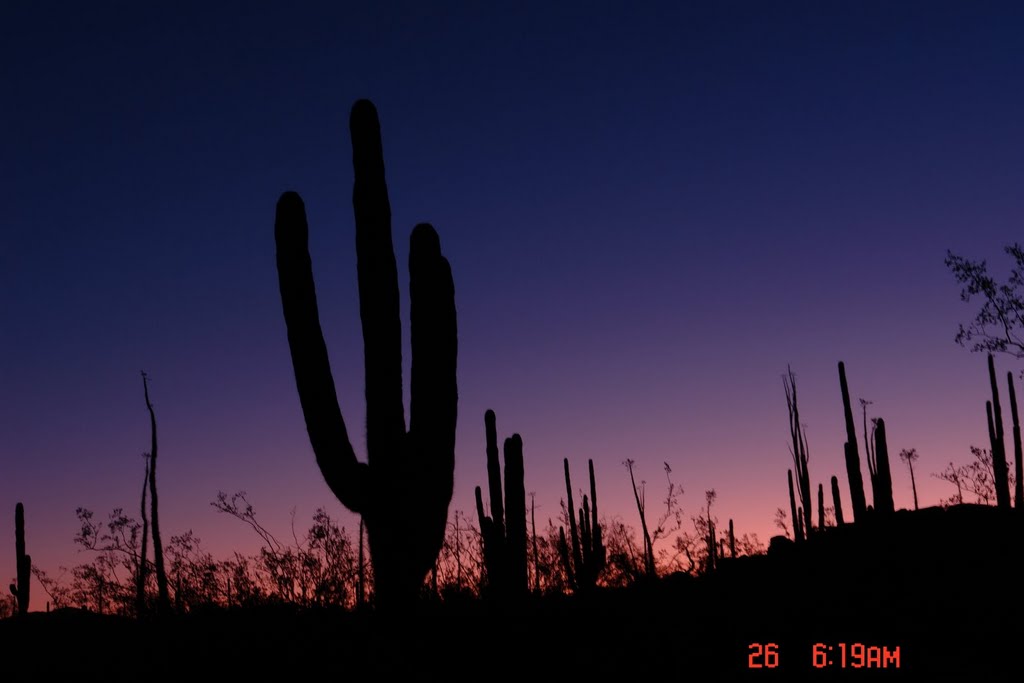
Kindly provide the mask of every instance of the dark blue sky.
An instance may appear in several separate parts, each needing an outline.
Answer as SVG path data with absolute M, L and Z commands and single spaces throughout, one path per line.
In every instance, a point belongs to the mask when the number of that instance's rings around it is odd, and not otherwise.
M 984 443 L 984 360 L 953 345 L 956 324 L 971 315 L 942 261 L 947 248 L 1002 268 L 1001 247 L 1017 239 L 1023 214 L 1024 10 L 1010 3 L 536 3 L 139 3 L 5 2 L 0 12 L 1 129 L 0 334 L 0 511 L 24 499 L 42 564 L 71 563 L 75 506 L 134 509 L 148 432 L 138 371 L 149 371 L 161 426 L 164 523 L 174 532 L 189 528 L 224 551 L 241 531 L 205 506 L 219 490 L 247 489 L 272 526 L 323 504 L 340 512 L 314 466 L 294 390 L 277 287 L 271 231 L 279 193 L 297 189 L 306 200 L 321 310 L 344 414 L 362 453 L 362 359 L 357 307 L 347 112 L 358 97 L 372 98 L 380 112 L 403 298 L 409 231 L 417 221 L 433 221 L 453 268 L 460 325 L 460 409 L 454 508 L 470 511 L 473 485 L 484 482 L 482 411 L 497 409 L 499 434 L 523 433 L 528 489 L 551 515 L 558 508 L 560 458 L 595 459 L 613 512 L 634 523 L 622 459 L 636 459 L 642 476 L 659 483 L 661 461 L 671 461 L 692 512 L 715 486 L 722 515 L 767 537 L 774 508 L 785 504 L 786 422 L 780 375 L 791 362 L 803 382 L 814 482 L 842 473 L 842 416 L 834 362 L 846 360 L 854 394 L 872 399 L 889 427 L 892 451 L 917 446 L 926 473 Z M 918 477 L 922 497 L 948 495 L 941 483 Z M 908 505 L 909 492 L 898 471 L 897 505 Z

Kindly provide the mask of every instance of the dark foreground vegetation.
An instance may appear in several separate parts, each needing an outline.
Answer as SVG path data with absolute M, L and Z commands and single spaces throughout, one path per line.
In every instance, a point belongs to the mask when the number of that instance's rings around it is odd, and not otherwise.
M 281 672 L 288 676 L 331 674 L 348 681 L 399 673 L 420 680 L 508 677 L 547 680 L 566 677 L 663 676 L 668 680 L 933 680 L 959 673 L 973 680 L 1012 680 L 1019 651 L 1019 616 L 1024 605 L 1015 580 L 1022 568 L 1015 551 L 1024 528 L 1018 515 L 991 506 L 961 505 L 899 512 L 882 524 L 833 527 L 798 545 L 778 536 L 767 555 L 720 559 L 717 572 L 700 577 L 678 574 L 620 589 L 600 589 L 584 595 L 533 595 L 513 602 L 454 596 L 420 602 L 414 610 L 391 613 L 280 606 L 196 609 L 189 614 L 142 620 L 65 609 L 0 621 L 0 641 L 16 668 L 33 674 L 149 680 Z M 864 668 L 848 649 L 846 670 L 841 669 L 839 643 L 888 648 L 889 657 Z M 814 668 L 814 644 L 833 645 L 833 666 Z M 758 654 L 754 644 L 776 644 L 777 661 Z M 899 647 L 898 669 L 892 654 Z

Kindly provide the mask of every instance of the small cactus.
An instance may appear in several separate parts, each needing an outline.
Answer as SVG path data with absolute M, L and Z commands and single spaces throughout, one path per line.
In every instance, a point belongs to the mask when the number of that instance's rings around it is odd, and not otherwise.
M 844 518 L 841 504 L 839 484 L 837 476 L 831 476 L 831 484 L 834 507 L 835 517 L 837 526 L 842 526 L 844 523 Z
M 498 455 L 495 415 L 491 409 L 485 412 L 485 424 L 488 485 L 490 495 L 491 517 L 485 516 L 481 487 L 475 489 L 476 506 L 483 540 L 484 561 L 490 589 L 497 593 L 522 595 L 527 592 L 528 584 L 526 541 L 527 543 L 524 472 L 521 436 L 514 434 L 504 441 L 505 481 L 503 502 L 501 474 Z
M 575 592 L 583 592 L 595 588 L 598 577 L 606 563 L 606 550 L 602 541 L 602 529 L 598 520 L 595 474 L 592 460 L 588 461 L 589 470 L 590 498 L 584 495 L 582 506 L 578 511 L 578 524 L 573 501 L 572 489 L 568 459 L 564 460 L 564 470 L 567 493 L 567 515 L 570 525 L 571 551 L 566 539 L 564 527 L 560 527 L 559 548 L 570 585 Z
M 19 615 L 24 615 L 28 613 L 30 597 L 31 558 L 26 552 L 24 512 L 24 506 L 20 502 L 16 504 L 15 514 L 16 568 L 16 583 L 10 585 L 10 590 L 16 599 L 17 607 Z

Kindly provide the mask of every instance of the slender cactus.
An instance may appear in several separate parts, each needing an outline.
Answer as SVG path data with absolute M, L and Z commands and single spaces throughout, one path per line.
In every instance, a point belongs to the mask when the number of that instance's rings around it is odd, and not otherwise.
M 819 525 L 819 529 L 825 529 L 825 511 L 824 498 L 823 485 L 819 482 L 818 493 L 818 507 Z
M 848 478 L 851 492 L 851 502 L 854 522 L 863 519 L 866 508 L 866 501 L 858 451 L 856 433 L 844 364 L 841 360 L 838 365 L 847 434 L 847 439 L 844 449 L 844 453 Z
M 406 430 L 403 401 L 398 278 L 391 233 L 391 212 L 386 184 L 378 114 L 372 103 L 363 99 L 353 105 L 350 121 L 355 179 L 353 194 L 360 310 L 364 345 L 367 463 L 358 462 L 341 414 L 320 324 L 308 245 L 308 228 L 303 201 L 296 192 L 285 192 L 278 201 L 275 229 L 279 283 L 296 383 L 311 444 L 324 479 L 339 501 L 365 519 L 378 604 L 383 607 L 406 606 L 414 601 L 443 544 L 453 486 L 457 399 L 456 371 L 457 333 L 454 287 L 449 264 L 442 254 L 438 235 L 430 224 L 418 224 L 411 233 L 409 262 L 412 369 L 409 426 Z
M 890 513 L 894 511 L 894 501 L 893 497 L 891 471 L 888 454 L 885 425 L 883 418 L 876 418 L 873 431 L 875 444 L 874 449 L 873 482 L 873 498 L 875 511 L 882 513 Z
M 1001 407 L 993 357 L 991 352 L 988 356 L 988 368 L 992 398 L 990 409 L 992 458 L 995 490 L 998 508 L 1010 508 L 1010 496 L 1008 480 L 1008 470 Z
M 148 376 L 142 371 L 145 403 L 150 416 L 151 436 L 151 449 L 149 455 L 149 488 L 151 507 L 151 527 L 154 555 L 154 561 L 158 590 L 158 612 L 165 614 L 170 611 L 171 606 L 163 555 L 163 549 L 159 526 L 157 489 L 156 482 L 157 447 L 157 428 L 154 408 L 150 400 L 148 392 Z
M 584 494 L 582 506 L 577 512 L 574 507 L 568 459 L 563 460 L 567 495 L 567 515 L 570 523 L 571 553 L 565 538 L 564 527 L 560 527 L 560 550 L 573 591 L 584 592 L 594 588 L 600 573 L 604 568 L 606 561 L 606 551 L 602 539 L 602 528 L 599 523 L 598 516 L 595 473 L 592 460 L 588 460 L 590 492 L 589 498 Z
M 20 502 L 16 504 L 15 513 L 16 570 L 16 583 L 10 585 L 10 591 L 16 599 L 18 614 L 22 616 L 28 614 L 30 598 L 31 556 L 26 553 L 24 506 Z
M 729 521 L 728 541 L 729 543 L 729 554 L 730 558 L 736 558 L 735 541 L 733 520 L 731 518 Z
M 836 522 L 836 526 L 842 526 L 844 523 L 844 518 L 841 504 L 839 484 L 837 476 L 831 476 L 831 484 Z
M 1014 504 L 1015 508 L 1020 509 L 1024 506 L 1024 461 L 1024 455 L 1022 455 L 1022 448 L 1021 431 L 1012 372 L 1008 372 L 1007 376 L 1011 409 L 1013 438 L 1014 444 L 1015 474 L 1015 483 Z
M 525 501 L 524 469 L 521 438 L 517 433 L 504 441 L 505 480 L 503 505 L 501 473 L 498 458 L 495 413 L 488 409 L 485 414 L 485 424 L 488 482 L 491 499 L 491 517 L 485 516 L 481 487 L 475 489 L 476 507 L 482 535 L 485 567 L 490 588 L 499 594 L 512 595 L 523 595 L 528 589 L 526 516 Z

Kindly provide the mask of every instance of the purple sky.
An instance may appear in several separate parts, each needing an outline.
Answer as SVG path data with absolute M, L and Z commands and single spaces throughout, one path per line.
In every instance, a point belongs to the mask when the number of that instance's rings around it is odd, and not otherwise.
M 836 362 L 846 361 L 853 396 L 873 400 L 873 414 L 886 418 L 891 453 L 916 446 L 921 504 L 934 504 L 953 488 L 928 476 L 950 461 L 967 462 L 971 443 L 987 447 L 985 358 L 954 345 L 955 326 L 973 314 L 942 261 L 947 249 L 989 262 L 1001 276 L 1024 212 L 1022 13 L 1019 6 L 978 3 L 704 3 L 698 8 L 552 3 L 446 3 L 427 12 L 421 2 L 352 11 L 335 2 L 284 9 L 284 3 L 103 3 L 83 5 L 7 1 L 0 10 L 2 228 L 0 243 L 0 573 L 13 574 L 13 506 L 26 503 L 29 551 L 44 570 L 77 564 L 74 508 L 136 510 L 149 434 L 139 371 L 147 370 L 160 427 L 161 518 L 165 538 L 191 528 L 217 556 L 256 549 L 255 535 L 208 506 L 218 491 L 246 490 L 264 524 L 286 537 L 292 507 L 302 529 L 318 505 L 353 524 L 323 483 L 306 438 L 287 347 L 274 261 L 273 208 L 282 190 L 298 190 L 306 202 L 321 312 L 344 416 L 362 455 L 362 346 L 357 307 L 348 112 L 356 98 L 372 98 L 380 112 L 408 348 L 408 235 L 417 221 L 433 221 L 453 269 L 459 320 L 459 418 L 454 509 L 471 512 L 473 486 L 485 483 L 483 412 L 495 409 L 500 437 L 523 434 L 527 491 L 537 492 L 538 521 L 557 514 L 565 455 L 582 485 L 587 457 L 595 459 L 602 512 L 637 522 L 623 460 L 633 458 L 653 500 L 664 495 L 662 461 L 671 463 L 687 516 L 697 513 L 708 487 L 718 490 L 717 515 L 768 542 L 775 508 L 786 507 L 787 432 L 781 374 L 793 364 L 810 441 L 812 483 L 839 474 L 849 515 L 841 446 L 845 438 Z M 909 476 L 893 463 L 896 505 L 911 506 Z M 1021 365 L 1001 357 L 1000 375 Z

